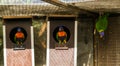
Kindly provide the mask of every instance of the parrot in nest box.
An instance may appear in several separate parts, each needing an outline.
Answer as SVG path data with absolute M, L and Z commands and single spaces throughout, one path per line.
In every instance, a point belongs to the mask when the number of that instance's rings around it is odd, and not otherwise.
M 101 16 L 100 15 L 96 23 L 96 29 L 98 33 L 99 31 L 99 33 L 101 39 L 105 34 L 104 33 L 107 28 L 108 24 L 108 22 L 107 17 L 110 15 L 107 13 L 105 14 Z
M 59 29 L 56 35 L 57 41 L 58 39 L 59 44 L 63 44 L 66 43 L 67 35 L 67 33 L 65 32 L 63 27 L 59 27 Z

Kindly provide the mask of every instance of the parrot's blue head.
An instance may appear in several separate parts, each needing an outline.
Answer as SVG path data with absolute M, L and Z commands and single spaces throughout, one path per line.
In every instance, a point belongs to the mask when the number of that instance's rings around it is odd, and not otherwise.
M 99 32 L 100 36 L 101 39 L 104 35 L 104 32 Z
M 60 26 L 59 29 L 59 31 L 63 31 L 64 30 L 62 26 Z
M 20 32 L 21 30 L 21 28 L 19 28 L 16 30 Z

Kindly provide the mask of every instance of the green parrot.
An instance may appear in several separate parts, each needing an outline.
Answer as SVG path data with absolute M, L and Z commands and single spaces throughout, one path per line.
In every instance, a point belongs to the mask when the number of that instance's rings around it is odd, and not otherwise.
M 104 36 L 104 32 L 107 28 L 108 24 L 108 22 L 107 18 L 109 14 L 105 14 L 101 16 L 100 16 L 96 23 L 96 29 L 99 33 L 101 38 Z

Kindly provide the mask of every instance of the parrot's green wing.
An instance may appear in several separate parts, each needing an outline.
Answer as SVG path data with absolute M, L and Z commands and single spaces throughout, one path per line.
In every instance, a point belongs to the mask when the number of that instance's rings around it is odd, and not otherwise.
M 67 33 L 65 31 L 66 35 L 66 38 L 64 39 L 67 39 Z
M 16 38 L 14 35 L 14 42 L 17 43 Z
M 98 32 L 101 32 L 106 30 L 108 25 L 108 23 L 107 19 L 108 15 L 106 14 L 107 15 L 100 16 L 96 23 L 96 28 Z
M 58 41 L 58 31 L 56 34 L 56 38 Z

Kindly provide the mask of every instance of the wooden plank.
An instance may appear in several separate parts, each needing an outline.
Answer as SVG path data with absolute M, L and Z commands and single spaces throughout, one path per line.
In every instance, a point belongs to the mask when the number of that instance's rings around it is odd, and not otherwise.
M 50 14 L 49 17 L 77 17 L 77 15 L 62 15 Z
M 32 66 L 32 62 L 31 53 L 31 49 L 22 50 L 18 50 L 16 51 L 12 49 L 6 49 L 7 53 L 6 51 L 7 59 L 7 66 Z
M 63 2 L 56 0 L 41 0 L 47 2 L 54 5 L 65 8 L 69 10 L 70 10 L 71 13 L 78 14 L 80 12 L 86 13 L 90 15 L 94 15 L 93 16 L 97 14 L 93 12 L 82 8 L 80 8 L 71 4 L 67 4 Z
M 50 65 L 48 66 L 57 66 L 55 65 L 60 66 L 74 66 L 74 48 L 70 48 L 67 50 L 62 50 L 50 49 Z
M 120 10 L 120 0 L 118 1 L 100 1 L 86 2 L 79 2 L 74 4 L 75 6 L 83 9 L 89 10 L 95 12 L 118 12 L 119 14 Z
M 24 18 L 32 18 L 32 16 L 3 16 L 3 19 L 13 19 Z

